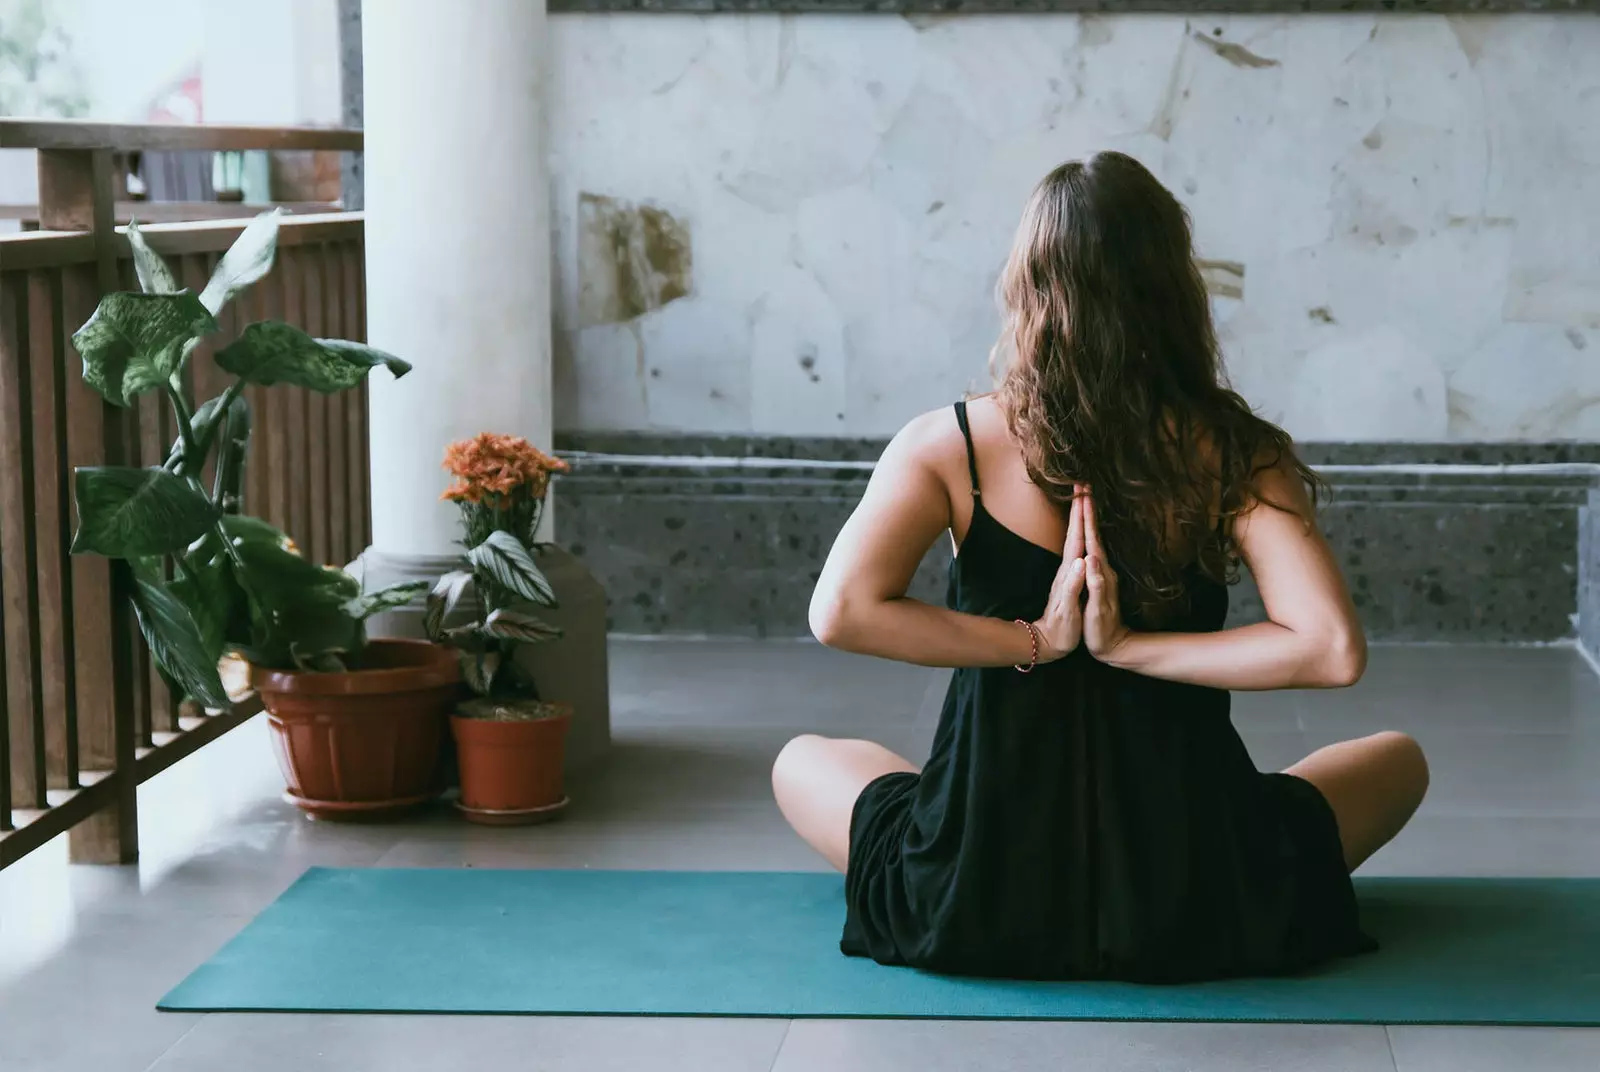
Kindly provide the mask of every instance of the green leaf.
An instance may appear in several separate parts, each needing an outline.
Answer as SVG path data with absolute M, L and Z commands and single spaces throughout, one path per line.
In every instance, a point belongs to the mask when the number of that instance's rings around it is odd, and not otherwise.
M 329 651 L 306 653 L 299 645 L 291 644 L 290 649 L 296 668 L 301 670 L 326 673 L 343 672 L 347 669 L 345 662 L 339 656 L 348 653 L 341 651 Z
M 484 571 L 505 590 L 523 599 L 549 607 L 557 606 L 553 589 L 527 550 L 514 535 L 503 531 L 494 531 L 480 544 L 468 551 L 468 558 L 473 566 Z
M 219 328 L 215 319 L 190 291 L 169 294 L 113 293 L 102 298 L 93 316 L 73 335 L 73 343 L 84 361 L 83 380 L 115 405 L 125 406 L 140 393 L 166 386 L 183 362 L 193 341 Z
M 219 366 L 253 384 L 268 386 L 286 383 L 328 394 L 336 393 L 360 384 L 371 369 L 381 364 L 387 367 L 397 378 L 410 371 L 410 365 L 384 352 L 360 344 L 338 340 L 315 339 L 296 328 L 276 320 L 249 324 L 236 341 L 219 351 L 216 357 Z
M 363 621 L 374 614 L 400 607 L 412 602 L 415 597 L 430 587 L 426 580 L 398 584 L 370 593 L 365 593 L 345 603 L 342 609 L 351 617 Z
M 208 553 L 217 546 L 214 540 L 198 553 L 191 553 L 183 558 L 178 574 L 169 585 L 171 592 L 188 606 L 207 654 L 214 664 L 227 649 L 227 637 L 230 627 L 239 617 L 245 603 L 244 593 L 233 577 L 231 564 L 226 555 Z
M 201 303 L 214 315 L 233 297 L 269 273 L 274 262 L 281 208 L 257 215 L 244 229 L 221 260 L 200 296 Z
M 340 607 L 317 604 L 307 604 L 273 612 L 267 619 L 256 619 L 258 631 L 248 647 L 241 646 L 241 653 L 254 664 L 279 668 L 298 668 L 323 654 L 347 654 L 360 649 L 363 635 L 361 623 L 345 614 Z
M 130 221 L 126 230 L 127 236 L 132 252 L 137 277 L 142 291 L 147 294 L 175 294 L 182 290 L 165 261 L 149 246 L 135 221 Z
M 232 541 L 235 576 L 249 599 L 250 637 L 237 647 L 248 660 L 260 666 L 294 668 L 327 653 L 347 653 L 359 650 L 362 636 L 361 622 L 346 612 L 346 604 L 361 595 L 359 582 L 345 571 L 313 564 L 289 549 L 288 538 L 271 526 L 249 517 L 233 516 L 223 518 L 223 526 Z
M 157 555 L 142 555 L 130 558 L 126 560 L 136 579 L 148 581 L 154 583 L 165 583 L 164 557 Z
M 175 553 L 187 547 L 215 523 L 220 514 L 210 500 L 182 479 L 160 468 L 89 467 L 76 469 L 75 488 L 79 527 L 71 548 L 73 554 L 98 554 L 113 558 Z
M 227 530 L 233 538 L 234 550 L 246 573 L 246 588 L 276 606 L 286 607 L 313 602 L 339 609 L 360 595 L 360 582 L 343 570 L 313 564 L 284 545 L 264 539 L 242 539 L 234 536 L 235 526 L 228 526 Z
M 208 453 L 218 422 L 218 409 L 223 396 L 217 396 L 203 403 L 195 410 L 190 422 L 191 435 L 202 457 Z M 179 463 L 183 461 L 183 437 L 179 436 L 174 441 L 169 451 L 169 458 Z M 174 468 L 169 460 L 168 470 Z
M 437 640 L 441 634 L 444 622 L 456 608 L 467 586 L 472 581 L 472 575 L 465 571 L 453 571 L 442 576 L 434 586 L 428 597 L 424 619 L 425 636 Z
M 169 677 L 179 685 L 186 694 L 211 709 L 228 710 L 232 707 L 219 676 L 216 657 L 210 654 L 188 607 L 165 586 L 136 578 L 133 600 L 140 627 L 152 656 Z
M 491 612 L 483 624 L 483 632 L 494 638 L 521 642 L 538 643 L 560 638 L 563 634 L 561 629 L 528 614 L 502 608 Z
M 495 677 L 500 667 L 501 657 L 498 652 L 491 651 L 482 653 L 461 652 L 460 661 L 463 678 L 472 691 L 481 695 L 486 695 L 491 691 Z
M 222 528 L 236 547 L 245 544 L 262 544 L 288 551 L 292 543 L 288 535 L 268 523 L 257 518 L 245 515 L 230 515 L 223 518 Z
M 369 370 L 382 364 L 397 380 L 410 372 L 413 366 L 408 362 L 385 351 L 354 341 L 338 339 L 319 339 L 315 340 L 326 348 L 340 354 L 348 362 L 364 367 Z

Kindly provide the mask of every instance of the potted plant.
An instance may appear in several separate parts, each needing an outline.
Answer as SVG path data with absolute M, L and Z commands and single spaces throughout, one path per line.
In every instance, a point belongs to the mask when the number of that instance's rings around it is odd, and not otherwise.
M 72 340 L 83 361 L 83 379 L 117 407 L 147 392 L 160 392 L 172 407 L 179 436 L 162 466 L 78 468 L 74 480 L 78 527 L 72 550 L 116 559 L 151 654 L 174 695 L 218 711 L 232 706 L 218 670 L 225 657 L 243 659 L 268 714 L 291 800 L 314 815 L 389 811 L 432 796 L 445 715 L 459 693 L 459 669 L 454 653 L 418 641 L 366 641 L 364 623 L 371 614 L 412 600 L 426 584 L 363 592 L 360 582 L 341 569 L 307 562 L 283 532 L 242 512 L 243 473 L 252 424 L 244 387 L 290 384 L 329 394 L 356 386 L 378 365 L 401 377 L 410 367 L 394 356 L 355 342 L 315 338 L 281 321 L 254 322 L 214 355 L 217 365 L 235 378 L 222 394 L 195 407 L 185 388 L 185 367 L 199 339 L 218 330 L 216 315 L 226 302 L 271 271 L 279 220 L 276 213 L 259 216 L 244 229 L 200 295 L 178 287 L 170 270 L 132 223 L 126 230 L 142 292 L 108 294 Z
M 542 701 L 535 683 L 516 657 L 520 645 L 553 641 L 562 631 L 529 612 L 531 607 L 556 607 L 555 593 L 535 560 L 545 547 L 537 539 L 551 474 L 567 469 L 566 463 L 542 452 L 520 437 L 486 434 L 449 445 L 444 466 L 456 479 L 443 496 L 459 506 L 467 567 L 441 577 L 428 597 L 425 626 L 431 639 L 458 650 L 464 679 L 474 695 L 459 705 L 451 720 L 461 780 L 460 810 L 471 821 L 502 825 L 538 822 L 554 817 L 567 805 L 563 776 L 566 738 L 572 714 L 567 705 Z M 466 621 L 452 624 L 457 608 L 468 612 Z

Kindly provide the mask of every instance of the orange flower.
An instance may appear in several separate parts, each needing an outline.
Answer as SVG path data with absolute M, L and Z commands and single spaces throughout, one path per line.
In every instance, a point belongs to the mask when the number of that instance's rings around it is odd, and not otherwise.
M 452 443 L 446 449 L 443 467 L 457 479 L 444 493 L 443 498 L 457 502 L 480 503 L 486 497 L 512 496 L 520 489 L 526 489 L 532 499 L 542 498 L 547 489 L 551 472 L 565 472 L 570 468 L 565 461 L 547 454 L 532 445 L 523 437 L 483 433 L 471 439 Z

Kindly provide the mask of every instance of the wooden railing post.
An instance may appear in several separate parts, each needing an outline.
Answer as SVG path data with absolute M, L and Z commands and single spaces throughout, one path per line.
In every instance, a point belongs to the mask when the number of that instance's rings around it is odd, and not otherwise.
M 0 677 L 0 723 L 4 728 L 7 776 L 6 804 L 19 809 L 39 809 L 46 806 L 45 712 L 41 692 L 41 632 L 38 626 L 39 596 L 36 567 L 35 508 L 32 455 L 33 447 L 29 355 L 26 344 L 26 288 L 13 282 L 0 286 L 0 636 L 4 649 Z
M 85 770 L 109 769 L 114 788 L 108 805 L 72 829 L 69 837 L 69 858 L 85 863 L 132 863 L 138 856 L 134 646 L 129 573 L 124 565 L 84 556 L 72 561 L 73 620 L 78 631 L 74 648 L 80 762 Z M 93 273 L 69 273 L 65 280 L 64 304 L 69 317 L 87 316 L 101 296 L 118 288 L 113 212 L 112 154 L 108 148 L 39 150 L 40 221 L 42 229 L 88 231 L 95 237 Z M 68 376 L 68 457 L 72 465 L 124 463 L 130 456 L 128 414 L 104 401 L 76 376 Z

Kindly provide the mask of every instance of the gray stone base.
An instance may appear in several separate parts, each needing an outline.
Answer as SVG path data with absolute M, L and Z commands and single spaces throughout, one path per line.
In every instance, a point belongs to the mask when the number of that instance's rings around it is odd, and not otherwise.
M 1586 502 L 1580 509 L 1578 551 L 1578 579 L 1577 596 L 1578 640 L 1591 659 L 1600 664 L 1600 489 L 1590 489 Z
M 647 450 L 632 454 L 568 452 L 574 471 L 558 482 L 562 540 L 593 569 L 611 597 L 610 628 L 619 633 L 803 636 L 810 593 L 833 538 L 859 499 L 870 471 L 870 444 L 848 443 L 834 458 L 775 457 L 758 449 L 740 457 L 711 456 L 692 438 L 649 437 Z M 1351 450 L 1312 443 L 1303 453 L 1318 460 L 1334 491 L 1320 516 L 1373 641 L 1547 642 L 1573 638 L 1579 609 L 1580 515 L 1585 514 L 1596 467 L 1584 464 L 1527 464 L 1521 459 L 1591 453 L 1575 446 L 1515 446 L 1518 463 L 1375 464 L 1376 444 Z M 941 600 L 951 549 L 942 540 L 923 563 L 911 592 L 920 599 Z M 1589 581 L 1591 650 L 1600 648 L 1600 548 L 1584 540 Z M 1260 600 L 1247 576 L 1233 592 L 1233 624 L 1261 618 Z M 1476 445 L 1449 451 L 1493 458 L 1495 448 Z M 613 435 L 605 446 L 624 446 L 625 435 Z
M 582 561 L 563 549 L 552 548 L 540 557 L 540 563 L 560 601 L 559 608 L 541 610 L 540 616 L 565 630 L 563 638 L 550 644 L 525 646 L 519 656 L 532 675 L 544 699 L 571 704 L 574 714 L 568 741 L 567 768 L 575 772 L 603 758 L 611 745 L 605 590 Z M 397 555 L 369 548 L 351 568 L 369 589 L 420 579 L 433 579 L 461 565 L 459 556 Z M 422 602 L 377 616 L 368 623 L 373 636 L 422 637 L 422 607 Z M 469 606 L 457 611 L 462 617 L 473 612 Z

